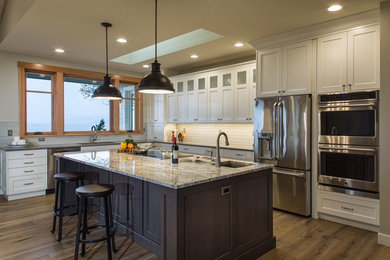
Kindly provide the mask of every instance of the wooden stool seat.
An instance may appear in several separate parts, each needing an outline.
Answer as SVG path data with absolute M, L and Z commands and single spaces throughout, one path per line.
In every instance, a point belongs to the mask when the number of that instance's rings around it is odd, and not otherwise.
M 74 184 L 76 188 L 80 186 L 84 185 L 84 173 L 72 172 L 64 172 L 62 173 L 58 173 L 54 175 L 55 183 L 56 184 L 55 191 L 55 201 L 53 209 L 53 223 L 51 232 L 54 233 L 56 228 L 56 222 L 57 216 L 59 219 L 58 236 L 57 241 L 61 242 L 62 238 L 62 234 L 63 218 L 64 217 L 72 216 L 78 214 L 77 210 L 79 205 L 79 200 L 76 201 L 76 205 L 70 205 L 64 206 L 65 196 L 65 189 L 66 191 L 65 185 L 72 185 Z M 73 207 L 74 211 L 68 211 L 68 209 L 72 209 Z M 64 211 L 67 210 L 67 212 Z
M 112 260 L 112 252 L 116 253 L 117 251 L 115 244 L 114 233 L 115 235 L 115 228 L 113 224 L 112 208 L 111 203 L 111 196 L 113 192 L 115 187 L 109 184 L 88 184 L 90 185 L 81 186 L 76 189 L 75 193 L 80 199 L 76 237 L 75 250 L 74 255 L 74 259 L 77 260 L 79 252 L 79 244 L 82 244 L 81 252 L 81 256 L 84 256 L 86 248 L 86 243 L 95 243 L 100 242 L 106 240 L 107 248 L 107 254 L 108 260 Z M 87 220 L 88 210 L 88 199 L 103 199 L 103 204 L 105 219 L 104 225 L 88 226 Z M 89 240 L 87 238 L 87 234 L 89 230 L 95 228 L 106 228 L 105 236 L 97 239 Z
M 54 175 L 54 179 L 58 181 L 75 181 L 80 180 L 84 178 L 84 174 L 83 173 L 79 173 L 67 172 L 65 173 L 58 173 Z
M 92 197 L 90 198 L 96 197 L 100 197 L 108 195 L 112 193 L 114 189 L 114 186 L 109 184 L 90 184 L 88 185 L 82 186 L 77 188 L 76 190 L 76 194 L 81 197 Z

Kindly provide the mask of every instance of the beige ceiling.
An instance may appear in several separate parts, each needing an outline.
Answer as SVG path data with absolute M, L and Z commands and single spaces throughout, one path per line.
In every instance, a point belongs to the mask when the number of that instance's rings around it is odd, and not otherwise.
M 114 24 L 109 33 L 109 55 L 111 59 L 154 44 L 153 15 L 154 0 L 12 0 L 7 3 L 2 23 L 3 34 L 0 40 L 0 50 L 29 54 L 88 64 L 104 65 L 104 30 L 99 24 L 104 21 Z M 201 28 L 223 35 L 222 39 L 160 57 L 160 61 L 164 70 L 184 71 L 217 63 L 254 56 L 255 52 L 251 46 L 247 44 L 241 48 L 232 47 L 235 42 L 240 41 L 244 43 L 301 27 L 377 8 L 379 7 L 379 0 L 338 0 L 345 7 L 337 13 L 329 13 L 326 9 L 335 0 L 158 0 L 159 42 Z M 110 66 L 115 68 L 147 73 L 148 69 L 142 68 L 142 64 L 126 65 L 110 62 Z M 122 36 L 129 41 L 125 44 L 119 44 L 114 40 Z M 56 47 L 64 48 L 66 52 L 60 55 L 53 52 Z M 199 59 L 191 60 L 189 56 L 195 53 L 199 55 Z

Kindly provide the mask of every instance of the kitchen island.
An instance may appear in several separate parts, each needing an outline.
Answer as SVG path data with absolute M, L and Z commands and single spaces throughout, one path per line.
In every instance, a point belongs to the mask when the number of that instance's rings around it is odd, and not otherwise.
M 230 163 L 230 165 L 239 168 L 225 167 L 217 168 L 204 158 L 186 157 L 180 159 L 178 165 L 171 164 L 170 160 L 162 160 L 111 151 L 76 153 L 66 153 L 56 154 L 56 164 L 57 172 L 78 171 L 86 173 L 86 183 L 109 183 L 115 186 L 112 200 L 114 221 L 118 231 L 164 259 L 255 259 L 275 247 L 275 238 L 273 234 L 272 207 L 272 165 L 249 163 L 251 164 Z M 102 205 L 98 200 L 94 200 L 95 217 L 99 219 L 103 217 Z M 68 186 L 70 196 L 67 201 L 74 199 L 74 187 Z

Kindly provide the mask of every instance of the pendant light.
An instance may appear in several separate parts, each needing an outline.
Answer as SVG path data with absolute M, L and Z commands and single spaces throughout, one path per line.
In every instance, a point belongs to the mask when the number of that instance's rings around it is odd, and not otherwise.
M 106 74 L 104 77 L 104 83 L 94 90 L 92 97 L 92 98 L 97 99 L 98 99 L 121 100 L 122 98 L 121 92 L 114 86 L 111 83 L 111 78 L 108 74 L 108 27 L 112 27 L 112 24 L 105 22 L 101 23 L 101 24 L 104 28 L 105 26 L 106 34 Z
M 172 84 L 168 78 L 161 73 L 160 66 L 161 65 L 157 60 L 157 0 L 155 0 L 155 59 L 153 63 L 151 63 L 152 69 L 150 73 L 141 80 L 137 88 L 139 92 L 147 94 L 167 94 L 174 93 L 175 91 Z

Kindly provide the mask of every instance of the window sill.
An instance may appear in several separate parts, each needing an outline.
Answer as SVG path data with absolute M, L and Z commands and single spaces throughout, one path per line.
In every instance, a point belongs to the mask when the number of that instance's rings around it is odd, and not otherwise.
M 92 133 L 89 131 L 81 132 L 68 132 L 63 134 L 49 133 L 37 134 L 27 133 L 23 135 L 21 133 L 21 137 L 33 138 L 36 137 L 36 138 L 43 137 L 55 137 L 74 136 L 88 136 Z M 98 132 L 95 134 L 100 135 L 140 135 L 144 133 L 143 131 L 123 132 L 114 132 L 106 131 L 104 132 Z

